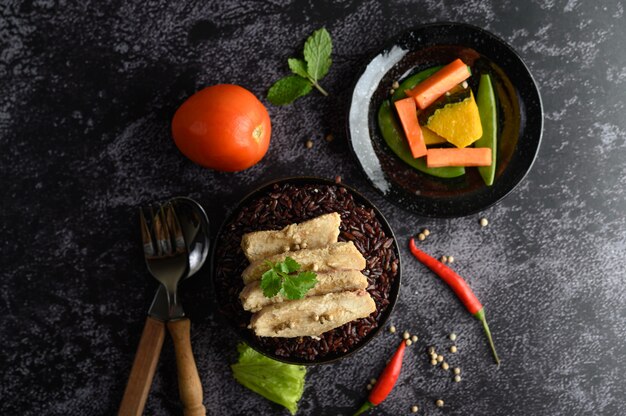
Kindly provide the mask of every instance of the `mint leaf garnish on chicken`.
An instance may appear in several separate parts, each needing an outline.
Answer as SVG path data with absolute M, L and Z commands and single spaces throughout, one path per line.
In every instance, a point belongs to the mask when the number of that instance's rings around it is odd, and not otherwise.
M 261 281 L 261 288 L 265 297 L 271 298 L 279 294 L 290 300 L 302 299 L 310 289 L 314 287 L 317 282 L 316 273 L 311 271 L 307 271 L 296 273 L 301 269 L 301 265 L 291 257 L 286 257 L 284 261 L 275 263 L 267 261 L 266 264 L 269 268 L 262 276 Z

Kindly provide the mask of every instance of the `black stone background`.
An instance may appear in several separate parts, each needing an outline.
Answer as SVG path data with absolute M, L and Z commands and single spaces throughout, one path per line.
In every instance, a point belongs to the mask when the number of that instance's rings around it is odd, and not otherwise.
M 146 273 L 138 237 L 136 207 L 177 195 L 193 196 L 205 204 L 215 231 L 225 215 L 246 192 L 268 180 L 289 175 L 338 176 L 370 197 L 391 222 L 402 245 L 405 281 L 391 322 L 420 336 L 418 345 L 408 351 L 401 377 L 391 397 L 373 414 L 404 415 L 417 403 L 421 414 L 488 415 L 625 415 L 626 331 L 626 161 L 625 157 L 626 29 L 623 1 L 444 1 L 336 2 L 307 0 L 207 2 L 171 1 L 4 1 L 0 4 L 0 181 L 2 199 L 0 285 L 0 415 L 105 415 L 116 413 L 156 282 Z M 525 59 L 540 86 L 545 108 L 545 134 L 538 158 L 528 178 L 501 204 L 471 217 L 448 220 L 421 219 L 385 201 L 369 187 L 349 152 L 344 129 L 345 108 L 356 74 L 388 38 L 419 23 L 460 20 L 486 28 L 510 43 Z M 273 81 L 288 73 L 286 58 L 300 54 L 305 37 L 323 25 L 334 37 L 333 67 L 322 85 L 332 93 L 327 99 L 315 93 L 285 108 L 269 107 L 274 133 L 268 156 L 254 168 L 238 174 L 212 172 L 190 163 L 174 148 L 168 125 L 177 106 L 197 89 L 216 83 L 239 83 L 262 98 Z M 209 414 L 287 414 L 283 410 L 236 384 L 228 367 L 236 358 L 237 336 L 214 318 L 206 273 L 183 284 L 183 301 L 193 320 L 192 338 Z M 363 350 L 339 363 L 309 369 L 300 414 L 347 415 L 366 398 L 367 379 L 377 376 L 399 339 L 385 331 Z M 405 248 L 406 239 L 423 226 L 433 231 L 423 246 L 428 253 L 455 255 L 455 266 L 484 302 L 503 364 L 494 366 L 479 325 L 461 306 L 446 286 L 412 259 Z M 171 341 L 167 339 L 145 412 L 150 415 L 180 414 Z M 425 351 L 429 344 L 446 350 L 450 331 L 459 334 L 457 355 L 447 354 L 451 364 L 463 367 L 463 382 L 452 384 L 450 375 L 430 367 Z M 322 138 L 331 131 L 337 139 L 328 145 Z M 483 215 L 491 221 L 486 229 L 477 224 Z M 433 405 L 439 397 L 447 403 L 442 410 Z M 313 137 L 314 147 L 308 151 L 303 142 Z

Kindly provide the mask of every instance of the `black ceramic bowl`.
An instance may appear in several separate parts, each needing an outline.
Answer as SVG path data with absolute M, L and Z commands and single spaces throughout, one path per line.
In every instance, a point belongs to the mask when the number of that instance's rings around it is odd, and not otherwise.
M 332 362 L 359 350 L 372 339 L 384 325 L 391 313 L 398 296 L 401 277 L 400 253 L 393 231 L 379 210 L 368 200 L 354 189 L 325 179 L 309 177 L 300 177 L 277 180 L 264 185 L 247 195 L 228 216 L 218 231 L 212 253 L 211 272 L 219 316 L 234 327 L 244 341 L 257 351 L 271 358 L 294 364 L 316 364 Z M 370 285 L 367 290 L 377 303 L 377 311 L 369 317 L 355 321 L 323 334 L 319 341 L 305 336 L 299 340 L 295 338 L 259 338 L 247 327 L 252 313 L 244 311 L 238 297 L 243 287 L 241 273 L 248 263 L 240 247 L 241 236 L 247 232 L 271 229 L 279 229 L 288 224 L 305 220 L 338 210 L 342 217 L 339 241 L 353 241 L 369 263 L 363 272 L 368 278 Z M 314 349 L 312 354 L 308 348 Z
M 542 135 L 543 121 L 542 105 L 538 89 L 528 69 L 516 52 L 502 40 L 485 30 L 465 24 L 453 23 L 436 23 L 422 26 L 402 34 L 393 40 L 369 62 L 358 77 L 349 105 L 347 131 L 353 153 L 371 184 L 389 200 L 419 215 L 429 217 L 456 217 L 468 215 L 482 210 L 501 200 L 519 184 L 530 169 L 537 154 Z M 493 186 L 486 186 L 475 168 L 468 168 L 465 175 L 450 179 L 441 179 L 418 171 L 403 162 L 386 144 L 379 129 L 377 117 L 380 106 L 388 97 L 394 81 L 404 79 L 413 74 L 430 67 L 449 63 L 457 58 L 461 58 L 469 65 L 491 73 L 499 109 L 499 125 L 496 176 Z M 471 77 L 470 85 L 476 94 L 476 77 Z

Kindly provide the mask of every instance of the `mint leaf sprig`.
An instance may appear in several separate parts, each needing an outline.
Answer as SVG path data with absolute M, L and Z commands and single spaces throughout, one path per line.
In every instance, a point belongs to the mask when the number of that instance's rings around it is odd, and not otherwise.
M 287 299 L 292 300 L 302 299 L 308 291 L 317 284 L 316 273 L 310 271 L 306 271 L 295 274 L 301 269 L 301 265 L 290 257 L 286 257 L 284 261 L 275 263 L 266 260 L 265 264 L 270 268 L 262 275 L 261 282 L 261 286 L 264 296 L 270 298 L 280 294 Z
M 290 75 L 283 78 L 274 83 L 270 88 L 268 92 L 268 99 L 272 104 L 279 105 L 285 105 L 290 103 L 297 99 L 310 93 L 313 87 L 325 96 L 328 96 L 328 92 L 322 88 L 318 81 L 320 80 L 327 74 L 332 63 L 331 55 L 332 51 L 332 41 L 329 33 L 325 28 L 321 28 L 313 33 L 305 42 L 303 54 L 304 60 L 296 58 L 288 58 L 288 65 L 294 75 Z

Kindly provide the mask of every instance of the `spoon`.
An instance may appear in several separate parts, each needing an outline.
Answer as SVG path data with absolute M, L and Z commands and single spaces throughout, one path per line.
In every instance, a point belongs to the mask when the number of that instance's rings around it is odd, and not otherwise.
M 185 416 L 203 416 L 207 413 L 203 403 L 203 391 L 192 350 L 190 338 L 190 320 L 184 316 L 182 306 L 173 317 L 170 313 L 170 320 L 166 323 L 174 344 L 177 367 L 179 392 Z M 188 278 L 197 272 L 207 259 L 209 246 L 208 220 L 205 212 L 201 205 L 190 198 L 179 197 L 168 201 L 173 207 L 178 217 L 188 250 L 188 270 L 181 280 Z
M 191 198 L 183 197 L 176 197 L 169 201 L 174 207 L 178 217 L 186 242 L 189 254 L 189 273 L 182 279 L 185 279 L 195 274 L 203 265 L 208 257 L 209 245 L 209 223 L 206 212 L 200 204 Z
M 166 323 L 175 344 L 181 399 L 185 408 L 185 415 L 203 415 L 205 411 L 202 402 L 202 389 L 193 357 L 189 337 L 190 321 L 185 317 L 181 305 L 171 311 L 169 307 L 168 296 L 165 287 L 161 284 L 158 288 L 147 317 L 118 414 L 118 416 L 140 416 L 143 412 L 163 344 L 166 322 L 172 318 L 177 319 Z M 201 205 L 189 198 L 178 197 L 167 202 L 173 205 L 179 221 L 187 249 L 188 259 L 186 270 L 181 281 L 197 273 L 208 258 L 209 240 L 209 224 L 207 216 Z
M 209 236 L 209 223 L 207 215 L 205 211 L 201 205 L 193 199 L 185 197 L 176 197 L 171 199 L 167 202 L 172 204 L 177 215 L 182 230 L 189 254 L 189 265 L 188 272 L 179 280 L 182 281 L 197 273 L 203 265 L 208 257 L 209 247 L 210 243 Z M 169 316 L 169 311 L 167 308 L 167 293 L 164 286 L 160 284 L 151 307 L 152 314 L 158 316 Z

